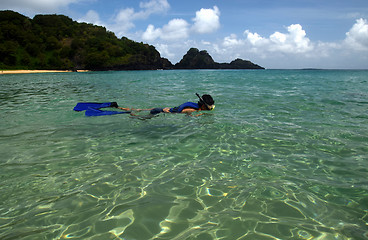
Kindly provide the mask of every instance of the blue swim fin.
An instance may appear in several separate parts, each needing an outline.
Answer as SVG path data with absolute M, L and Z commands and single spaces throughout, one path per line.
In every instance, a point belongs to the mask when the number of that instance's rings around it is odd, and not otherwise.
M 132 112 L 115 111 L 105 111 L 93 108 L 90 108 L 86 110 L 85 113 L 86 116 L 99 116 L 110 115 L 123 114 L 130 113 Z
M 131 113 L 128 111 L 125 112 L 121 111 L 108 111 L 100 110 L 100 108 L 116 107 L 118 106 L 116 102 L 98 103 L 94 103 L 88 102 L 90 103 L 79 103 L 75 106 L 73 110 L 76 111 L 85 111 L 85 115 L 88 116 L 96 116 L 113 115 L 118 114 Z
M 84 111 L 89 109 L 90 108 L 98 109 L 102 108 L 111 107 L 113 103 L 112 102 L 102 103 L 94 103 L 80 102 L 82 103 L 77 103 L 73 110 L 76 111 Z

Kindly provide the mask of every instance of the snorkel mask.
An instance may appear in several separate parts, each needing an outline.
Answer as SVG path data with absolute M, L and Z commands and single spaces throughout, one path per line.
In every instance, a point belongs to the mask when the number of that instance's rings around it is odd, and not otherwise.
M 197 93 L 196 92 L 196 96 L 199 98 L 200 102 L 204 104 L 208 110 L 212 111 L 215 107 L 214 103 L 213 105 L 210 105 L 202 99 L 202 97 Z

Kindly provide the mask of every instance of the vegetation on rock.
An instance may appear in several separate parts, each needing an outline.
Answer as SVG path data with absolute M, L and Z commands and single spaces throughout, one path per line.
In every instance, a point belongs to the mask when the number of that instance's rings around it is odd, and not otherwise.
M 146 70 L 172 68 L 172 64 L 166 59 L 161 58 L 159 53 L 154 46 L 135 42 L 125 37 L 118 39 L 114 33 L 106 30 L 106 28 L 85 23 L 79 23 L 63 15 L 37 15 L 32 19 L 12 11 L 0 11 L 0 69 L 43 69 L 66 70 L 88 69 L 89 70 L 130 70 L 141 69 Z

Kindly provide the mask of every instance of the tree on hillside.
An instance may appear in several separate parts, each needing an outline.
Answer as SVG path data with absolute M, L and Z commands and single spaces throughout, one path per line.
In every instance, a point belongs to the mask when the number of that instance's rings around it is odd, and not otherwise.
M 141 66 L 145 69 L 154 69 L 163 68 L 164 65 L 170 67 L 167 60 L 161 58 L 157 50 L 152 46 L 145 44 L 135 42 L 124 37 L 119 39 L 111 32 L 106 30 L 106 28 L 85 23 L 79 23 L 66 16 L 60 15 L 37 15 L 32 19 L 26 17 L 18 13 L 11 11 L 0 11 L 0 68 L 5 69 L 15 69 L 19 68 L 36 69 L 75 69 L 108 70 L 140 69 Z

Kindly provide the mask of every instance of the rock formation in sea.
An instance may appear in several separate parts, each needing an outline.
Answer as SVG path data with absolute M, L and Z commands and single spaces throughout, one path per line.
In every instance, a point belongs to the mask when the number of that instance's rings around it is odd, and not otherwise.
M 265 69 L 258 65 L 246 60 L 239 59 L 239 58 L 229 63 L 219 63 L 215 62 L 211 56 L 210 56 L 206 50 L 199 51 L 197 48 L 192 48 L 188 50 L 188 51 L 178 63 L 174 65 L 174 69 Z

